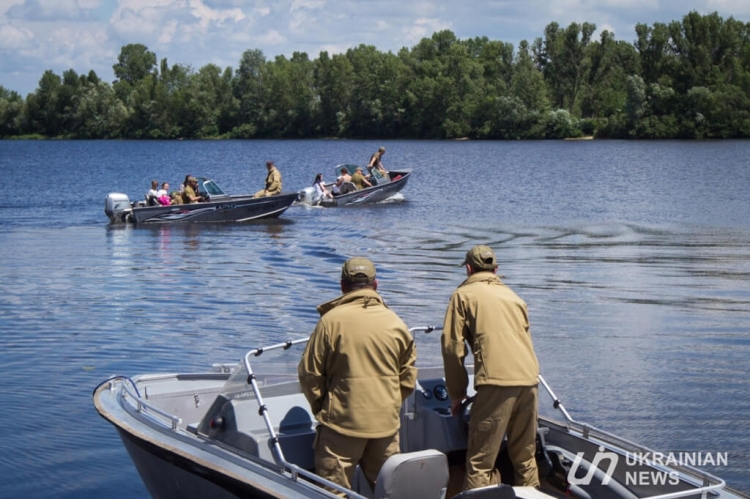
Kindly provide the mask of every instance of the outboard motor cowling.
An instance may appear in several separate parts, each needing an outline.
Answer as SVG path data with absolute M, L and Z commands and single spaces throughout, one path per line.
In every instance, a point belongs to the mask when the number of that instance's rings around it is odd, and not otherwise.
M 314 187 L 307 187 L 298 192 L 298 198 L 299 202 L 304 204 L 311 205 L 316 205 L 319 201 L 316 196 L 316 192 Z
M 127 195 L 120 193 L 109 193 L 105 200 L 105 213 L 112 223 L 125 223 L 129 214 L 132 211 L 131 204 Z

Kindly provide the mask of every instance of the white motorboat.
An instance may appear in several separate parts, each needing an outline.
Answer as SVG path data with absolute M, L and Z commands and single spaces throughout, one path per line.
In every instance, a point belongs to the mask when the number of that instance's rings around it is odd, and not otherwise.
M 132 377 L 116 376 L 104 380 L 92 393 L 97 412 L 115 427 L 153 499 L 321 498 L 337 497 L 323 487 L 331 487 L 350 498 L 441 499 L 523 498 L 528 499 L 574 498 L 579 499 L 749 499 L 745 494 L 729 489 L 721 479 L 691 465 L 653 457 L 659 453 L 573 419 L 540 375 L 540 403 L 544 403 L 541 392 L 546 392 L 559 419 L 540 416 L 538 423 L 537 456 L 542 488 L 513 487 L 507 454 L 501 451 L 497 463 L 506 484 L 461 493 L 466 449 L 466 417 L 452 417 L 441 368 L 419 368 L 417 387 L 401 407 L 401 454 L 391 457 L 382 468 L 373 492 L 359 472 L 351 490 L 343 489 L 315 475 L 312 448 L 316 423 L 295 374 L 256 374 L 251 365 L 256 357 L 273 350 L 298 350 L 308 339 L 298 339 L 248 351 L 239 363 L 215 365 L 206 373 L 144 374 Z M 422 326 L 411 331 L 430 332 L 440 328 Z

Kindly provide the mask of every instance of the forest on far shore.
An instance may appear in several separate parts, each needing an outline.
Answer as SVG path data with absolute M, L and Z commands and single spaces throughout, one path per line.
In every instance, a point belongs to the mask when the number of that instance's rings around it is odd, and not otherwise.
M 170 64 L 141 44 L 124 45 L 113 67 L 116 80 L 111 84 L 100 79 L 93 71 L 82 75 L 69 68 L 59 76 L 49 69 L 42 75 L 36 90 L 25 97 L 0 85 L 0 138 L 151 139 L 259 138 L 291 138 L 534 139 L 554 139 L 582 137 L 648 139 L 685 138 L 750 138 L 750 23 L 690 11 L 681 21 L 635 25 L 635 42 L 618 41 L 608 30 L 592 40 L 596 25 L 586 22 L 562 27 L 553 21 L 533 43 L 522 41 L 518 46 L 484 37 L 462 40 L 449 30 L 434 33 L 409 49 L 384 53 L 373 46 L 361 45 L 334 56 L 322 51 L 313 61 L 304 51 L 268 60 L 260 50 L 248 49 L 242 55 L 237 69 L 208 64 L 196 70 L 188 64 Z

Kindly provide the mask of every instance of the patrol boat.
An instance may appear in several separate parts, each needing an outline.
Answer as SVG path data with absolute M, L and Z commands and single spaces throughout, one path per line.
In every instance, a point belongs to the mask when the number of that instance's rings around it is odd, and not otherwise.
M 388 459 L 379 474 L 373 491 L 358 469 L 352 488 L 347 490 L 314 474 L 313 447 L 316 422 L 294 374 L 257 374 L 250 364 L 257 356 L 277 349 L 279 354 L 306 343 L 308 339 L 298 339 L 248 351 L 239 363 L 215 365 L 207 372 L 178 374 L 144 374 L 132 377 L 114 376 L 102 381 L 93 392 L 94 405 L 101 416 L 114 426 L 153 499 L 182 499 L 295 498 L 333 499 L 336 492 L 355 499 L 446 499 L 518 499 L 676 499 L 681 498 L 748 499 L 747 495 L 728 488 L 720 477 L 678 462 L 648 461 L 656 453 L 645 447 L 573 419 L 542 376 L 539 390 L 548 393 L 554 417 L 539 417 L 536 456 L 542 485 L 540 489 L 512 486 L 512 467 L 505 451 L 501 450 L 496 465 L 507 483 L 461 493 L 467 444 L 467 407 L 463 417 L 453 417 L 441 368 L 420 368 L 416 388 L 401 407 L 401 453 Z M 436 331 L 438 327 L 413 328 L 411 333 Z
M 227 222 L 244 222 L 261 219 L 278 217 L 299 199 L 299 193 L 282 193 L 274 196 L 255 198 L 251 195 L 228 195 L 214 180 L 204 177 L 198 177 L 198 192 L 206 201 L 198 203 L 168 205 L 164 206 L 152 203 L 147 194 L 144 200 L 131 202 L 127 194 L 112 192 L 105 199 L 105 213 L 113 224 L 151 224 L 208 222 L 212 223 Z

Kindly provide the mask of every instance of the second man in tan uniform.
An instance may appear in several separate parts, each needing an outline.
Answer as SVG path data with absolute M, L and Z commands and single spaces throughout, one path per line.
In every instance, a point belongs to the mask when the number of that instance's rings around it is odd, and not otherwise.
M 468 375 L 463 363 L 470 347 L 473 354 L 475 371 L 474 384 L 477 394 L 471 410 L 464 491 L 500 483 L 501 478 L 495 464 L 503 438 L 507 433 L 509 455 L 515 471 L 514 482 L 516 486 L 540 486 L 535 458 L 538 403 L 537 399 L 539 367 L 531 337 L 526 303 L 520 298 L 496 276 L 497 265 L 494 253 L 490 247 L 480 245 L 469 250 L 463 263 L 468 277 L 452 294 L 445 316 L 442 338 L 442 349 L 447 390 L 452 401 L 452 410 L 455 415 L 467 395 Z
M 314 445 L 316 474 L 349 489 L 358 463 L 372 488 L 384 461 L 399 451 L 400 408 L 404 399 L 414 390 L 416 382 L 416 355 L 414 339 L 403 321 L 386 306 L 378 293 L 375 267 L 369 259 L 359 257 L 346 260 L 341 271 L 341 296 L 317 307 L 321 317 L 310 338 L 298 368 L 301 387 L 319 424 Z

